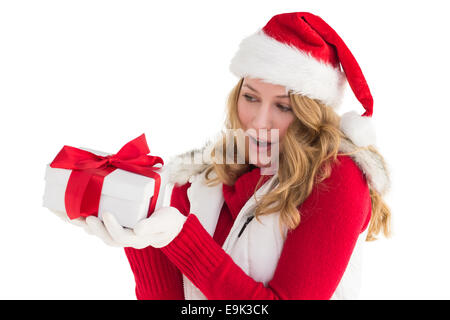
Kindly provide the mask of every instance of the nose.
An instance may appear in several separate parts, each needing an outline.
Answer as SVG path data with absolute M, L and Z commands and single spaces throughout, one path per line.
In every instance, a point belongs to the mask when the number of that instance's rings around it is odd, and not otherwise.
M 252 124 L 254 129 L 265 129 L 270 130 L 272 126 L 272 117 L 271 113 L 270 106 L 269 104 L 261 104 L 259 108 L 257 108 L 256 112 L 253 119 L 253 123 Z

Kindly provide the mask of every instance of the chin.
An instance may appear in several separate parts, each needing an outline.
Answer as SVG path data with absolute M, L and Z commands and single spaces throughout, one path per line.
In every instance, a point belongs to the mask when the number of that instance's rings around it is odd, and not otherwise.
M 249 163 L 254 165 L 260 168 L 270 167 L 273 164 L 270 162 L 268 163 L 264 162 L 264 163 L 258 160 L 259 161 L 251 161 L 251 160 L 250 158 Z

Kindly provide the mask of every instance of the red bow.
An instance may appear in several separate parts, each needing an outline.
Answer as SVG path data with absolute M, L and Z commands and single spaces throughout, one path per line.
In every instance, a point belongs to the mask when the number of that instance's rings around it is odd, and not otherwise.
M 149 206 L 148 214 L 152 213 L 156 205 L 160 187 L 160 175 L 153 171 L 160 168 L 152 167 L 159 163 L 163 165 L 164 163 L 160 157 L 147 155 L 150 151 L 145 138 L 145 134 L 142 135 L 126 144 L 115 154 L 104 156 L 100 156 L 87 151 L 68 146 L 64 146 L 57 155 L 50 165 L 50 167 L 55 168 L 72 169 L 65 194 L 65 205 L 67 214 L 70 219 L 74 219 L 83 216 L 98 215 L 98 210 L 104 177 L 113 171 L 117 168 L 149 177 L 155 179 L 155 190 Z

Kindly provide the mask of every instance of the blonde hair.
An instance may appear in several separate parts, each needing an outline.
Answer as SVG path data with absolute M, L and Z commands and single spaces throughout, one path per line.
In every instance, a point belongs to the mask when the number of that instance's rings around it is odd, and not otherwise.
M 291 105 L 296 118 L 289 127 L 282 141 L 282 151 L 279 156 L 278 186 L 263 196 L 257 203 L 255 210 L 256 220 L 260 216 L 280 212 L 280 231 L 283 225 L 292 230 L 298 226 L 301 220 L 298 207 L 306 200 L 311 193 L 314 185 L 330 176 L 332 164 L 337 161 L 337 155 L 349 155 L 350 153 L 339 153 L 339 148 L 342 138 L 352 143 L 342 132 L 339 128 L 340 117 L 335 113 L 333 109 L 316 100 L 297 94 L 289 93 Z M 391 212 L 379 193 L 370 188 L 370 195 L 372 203 L 372 212 L 366 241 L 376 240 L 375 236 L 382 231 L 386 237 L 390 235 L 390 222 Z M 252 165 L 247 162 L 243 164 L 213 161 L 206 169 L 206 180 L 209 185 L 214 185 L 221 182 L 232 186 L 239 176 L 250 169 Z M 227 116 L 225 124 L 227 129 L 238 129 L 242 128 L 237 111 L 237 103 L 244 78 L 241 78 L 237 85 L 230 92 L 227 103 Z M 386 168 L 385 162 L 377 150 L 372 146 L 362 148 L 353 145 L 356 152 L 363 149 L 367 149 L 377 154 Z M 217 141 L 226 150 L 226 143 L 225 139 Z M 262 181 L 263 175 L 255 187 L 256 192 Z M 216 147 L 211 154 L 212 159 L 217 159 L 215 153 Z M 215 178 L 208 177 L 212 171 L 216 173 Z

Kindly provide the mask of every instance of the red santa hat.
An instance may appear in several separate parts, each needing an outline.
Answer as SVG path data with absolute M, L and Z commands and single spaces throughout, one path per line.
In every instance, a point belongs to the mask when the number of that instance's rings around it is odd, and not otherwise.
M 259 78 L 266 82 L 285 86 L 287 90 L 316 99 L 335 109 L 340 106 L 346 82 L 348 82 L 354 94 L 365 110 L 361 116 L 354 111 L 344 113 L 341 117 L 340 129 L 358 146 L 375 145 L 375 132 L 371 117 L 373 112 L 373 99 L 363 74 L 355 58 L 339 35 L 323 20 L 319 16 L 306 12 L 295 12 L 275 15 L 265 26 L 241 41 L 237 52 L 231 61 L 230 71 L 238 77 L 246 77 Z

